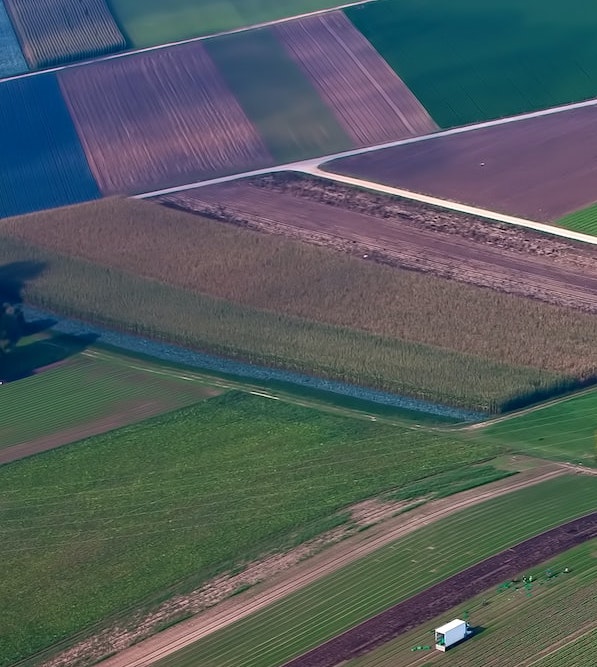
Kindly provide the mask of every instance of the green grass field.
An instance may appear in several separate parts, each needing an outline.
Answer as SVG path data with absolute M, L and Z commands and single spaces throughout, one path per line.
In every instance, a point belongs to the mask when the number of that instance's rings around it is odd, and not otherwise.
M 522 587 L 516 591 L 515 587 L 500 591 L 494 589 L 466 602 L 453 610 L 361 658 L 348 662 L 349 667 L 413 667 L 417 665 L 446 665 L 450 667 L 485 667 L 489 665 L 504 667 L 515 667 L 532 664 L 537 667 L 591 667 L 595 664 L 594 650 L 597 645 L 597 540 L 593 540 L 556 557 L 533 569 L 535 583 L 528 594 Z M 433 629 L 448 621 L 467 615 L 471 627 L 483 627 L 483 631 L 463 644 L 443 654 L 435 650 L 412 651 L 413 647 L 433 645 Z M 556 575 L 549 578 L 545 575 L 548 568 Z M 571 570 L 566 575 L 562 571 L 567 567 Z
M 191 589 L 215 573 L 266 551 L 301 541 L 347 519 L 346 513 L 334 514 L 352 503 L 446 469 L 455 469 L 491 457 L 497 450 L 492 444 L 475 444 L 443 434 L 341 417 L 233 391 L 182 410 L 0 467 L 0 558 L 5 572 L 11 572 L 0 590 L 0 665 L 7 665 L 131 607 L 154 604 L 180 591 Z
M 587 234 L 597 235 L 597 203 L 587 208 L 572 213 L 556 221 L 556 225 Z
M 334 0 L 170 0 L 166 3 L 161 0 L 109 0 L 108 2 L 119 24 L 134 47 L 140 48 L 238 28 L 336 6 L 341 3 Z
M 475 431 L 473 436 L 476 440 L 480 437 L 514 448 L 516 451 L 546 458 L 574 462 L 593 466 L 597 464 L 597 389 L 559 401 L 554 404 L 496 423 Z
M 515 407 L 516 399 L 532 400 L 564 386 L 571 377 L 587 377 L 596 372 L 595 316 L 425 275 L 370 263 L 331 250 L 242 229 L 150 203 L 112 200 L 0 222 L 0 263 L 9 267 L 27 260 L 43 267 L 38 277 L 29 281 L 24 292 L 29 301 L 52 310 L 230 356 L 375 387 L 435 401 L 493 410 Z
M 224 79 L 259 132 L 275 161 L 283 163 L 337 152 L 353 148 L 353 143 L 305 75 L 290 57 L 282 45 L 267 28 L 244 33 L 209 39 L 204 45 Z
M 275 667 L 398 602 L 507 547 L 566 521 L 595 509 L 597 493 L 597 478 L 565 476 L 475 506 L 415 532 L 391 544 L 284 599 L 156 663 L 160 667 Z
M 68 443 L 90 434 L 104 431 L 194 403 L 218 392 L 215 388 L 176 378 L 173 373 L 169 376 L 156 364 L 143 363 L 139 364 L 124 356 L 112 355 L 109 360 L 97 358 L 95 349 L 79 349 L 79 342 L 64 336 L 57 336 L 23 345 L 19 349 L 28 354 L 31 347 L 45 346 L 53 351 L 62 350 L 62 361 L 46 370 L 41 366 L 36 373 L 17 381 L 3 384 L 0 390 L 0 450 L 28 443 L 28 450 L 33 451 L 43 443 L 54 444 Z
M 597 41 L 591 38 L 597 28 L 597 3 L 588 4 L 583 0 L 495 0 L 480 2 L 473 0 L 382 0 L 346 10 L 348 16 L 410 87 L 440 126 L 447 127 L 526 112 L 594 97 L 597 89 Z

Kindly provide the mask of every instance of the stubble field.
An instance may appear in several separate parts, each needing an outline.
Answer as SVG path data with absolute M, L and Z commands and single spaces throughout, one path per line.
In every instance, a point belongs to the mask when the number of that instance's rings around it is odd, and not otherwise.
M 391 148 L 327 163 L 325 169 L 487 209 L 539 221 L 556 221 L 566 214 L 593 203 L 596 197 L 597 105 L 428 140 L 419 143 Z
M 2 224 L 2 259 L 7 262 L 21 258 L 48 263 L 47 271 L 27 287 L 27 298 L 50 309 L 97 320 L 217 352 L 287 368 L 303 370 L 443 402 L 496 409 L 568 385 L 573 377 L 589 378 L 595 373 L 594 316 L 412 272 L 375 265 L 340 253 L 234 227 L 143 202 L 108 200 L 91 205 L 37 215 Z
M 591 37 L 597 27 L 597 5 L 589 5 L 583 0 L 505 0 L 479 3 L 475 0 L 383 0 L 345 10 L 347 16 L 364 34 L 421 101 L 439 126 L 446 127 L 503 117 L 595 97 L 597 77 L 597 43 Z

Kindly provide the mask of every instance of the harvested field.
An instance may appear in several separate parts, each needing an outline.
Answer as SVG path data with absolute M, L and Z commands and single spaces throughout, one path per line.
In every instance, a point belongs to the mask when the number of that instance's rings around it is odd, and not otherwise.
M 3 82 L 0 87 L 0 218 L 97 198 L 99 193 L 53 74 L 49 74 Z
M 24 56 L 32 69 L 52 66 L 78 59 L 97 56 L 124 49 L 127 43 L 104 0 L 34 0 L 3 0 L 11 17 L 23 49 Z
M 0 0 L 0 78 L 12 76 L 27 71 L 27 65 L 23 55 L 11 21 L 7 13 L 4 3 Z
M 588 515 L 523 542 L 460 573 L 395 606 L 309 652 L 285 664 L 285 667 L 333 667 L 344 661 L 365 653 L 470 598 L 486 589 L 577 545 L 597 537 L 597 512 Z
M 137 192 L 261 166 L 271 163 L 272 159 L 253 126 L 219 75 L 201 43 L 193 43 L 175 47 L 63 70 L 58 74 L 60 83 L 93 172 L 104 194 Z
M 530 231 L 480 220 L 475 218 L 388 196 L 381 196 L 321 180 L 288 176 L 270 176 L 257 179 L 204 187 L 160 197 L 159 202 L 258 230 L 292 237 L 367 257 L 382 263 L 429 273 L 442 277 L 597 313 L 597 250 L 559 240 Z
M 333 111 L 356 146 L 370 145 L 433 132 L 437 126 L 415 96 L 342 12 L 338 11 L 280 24 L 272 28 L 290 54 L 310 78 L 319 93 Z
M 434 139 L 414 144 L 391 148 L 327 163 L 326 170 L 361 178 L 495 211 L 519 216 L 538 221 L 555 221 L 566 214 L 594 203 L 597 196 L 597 106 L 578 109 Z

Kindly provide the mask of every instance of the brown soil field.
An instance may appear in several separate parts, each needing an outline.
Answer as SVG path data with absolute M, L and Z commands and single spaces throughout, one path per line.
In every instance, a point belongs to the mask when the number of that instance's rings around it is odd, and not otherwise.
M 589 205 L 597 200 L 597 107 L 587 107 L 550 115 L 514 122 L 373 152 L 328 163 L 327 170 L 487 209 L 539 221 L 554 221 L 566 214 Z
M 363 35 L 359 32 L 341 11 L 278 24 L 273 30 L 293 58 L 309 78 L 357 146 L 371 145 L 432 132 L 439 129 L 427 112 L 407 86 L 393 71 Z
M 18 35 L 25 58 L 32 68 L 46 67 L 78 59 L 97 56 L 126 48 L 126 41 L 104 0 L 39 0 L 3 0 Z
M 62 70 L 58 75 L 60 85 L 93 173 L 103 194 L 123 193 L 129 194 L 270 164 L 272 159 L 257 132 L 220 76 L 201 43 L 192 43 Z
M 92 203 L 1 221 L 0 232 L 5 238 L 13 238 L 66 255 L 83 259 L 261 311 L 267 311 L 380 335 L 400 341 L 419 343 L 516 366 L 546 370 L 588 380 L 596 374 L 595 315 L 437 277 L 428 273 L 380 265 L 357 257 L 274 235 L 261 233 L 147 202 L 132 200 L 106 199 Z M 324 206 L 338 220 L 346 211 Z M 579 262 L 590 261 L 580 252 L 575 256 Z M 353 249 L 358 244 L 342 241 Z
M 597 536 L 597 511 L 586 516 L 563 525 L 521 543 L 457 574 L 376 616 L 305 654 L 287 663 L 284 667 L 333 667 L 345 661 L 368 652 L 380 645 L 452 608 L 497 584 L 508 580 L 529 568 L 537 565 L 556 555 Z
M 377 195 L 321 180 L 277 176 L 205 187 L 161 197 L 161 202 L 266 232 L 281 234 L 340 249 L 391 265 L 430 273 L 442 277 L 597 313 L 597 250 L 559 240 L 531 231 L 493 223 L 409 201 Z

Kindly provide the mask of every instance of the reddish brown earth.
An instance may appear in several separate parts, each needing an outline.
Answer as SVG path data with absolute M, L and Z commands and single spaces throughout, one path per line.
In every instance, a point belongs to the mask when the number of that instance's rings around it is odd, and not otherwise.
M 553 221 L 568 213 L 597 202 L 597 107 L 588 107 L 428 140 L 331 162 L 325 166 L 328 170 L 486 209 L 540 221 Z
M 424 108 L 407 86 L 394 72 L 363 35 L 356 29 L 343 12 L 338 11 L 279 24 L 271 28 L 329 106 L 356 146 L 377 144 L 412 136 L 426 134 L 437 130 L 437 126 Z
M 443 277 L 576 308 L 589 312 L 597 312 L 597 250 L 523 229 L 479 219 L 384 195 L 379 195 L 316 179 L 287 176 L 271 176 L 250 181 L 234 182 L 205 187 L 161 197 L 163 203 L 262 231 L 281 234 L 358 255 L 374 261 L 430 273 Z
M 58 74 L 60 85 L 93 173 L 103 194 L 130 194 L 158 188 L 168 184 L 187 182 L 235 171 L 242 171 L 271 163 L 272 159 L 257 132 L 224 82 L 200 42 L 167 48 L 63 70 Z
M 492 586 L 508 580 L 527 569 L 537 565 L 560 553 L 597 536 L 597 512 L 563 525 L 519 544 L 457 574 L 372 618 L 288 663 L 284 667 L 333 667 L 345 661 L 368 652 L 378 646 L 458 605 Z

